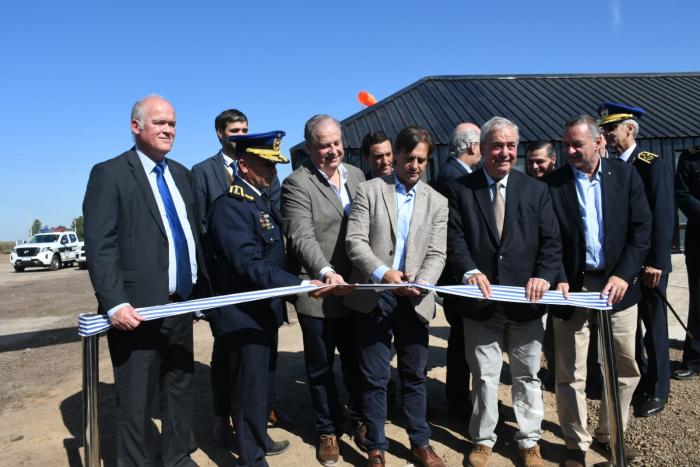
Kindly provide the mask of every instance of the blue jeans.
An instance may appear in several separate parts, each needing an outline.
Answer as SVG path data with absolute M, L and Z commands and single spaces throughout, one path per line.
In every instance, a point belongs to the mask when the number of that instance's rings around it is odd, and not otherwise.
M 399 376 L 401 385 L 402 405 L 407 422 L 407 430 L 411 444 L 422 447 L 427 445 L 430 437 L 430 429 L 426 419 L 427 405 L 426 376 L 428 357 L 428 323 L 421 320 L 415 312 L 410 300 L 404 297 L 398 297 L 387 291 L 381 295 L 377 308 L 369 314 L 357 313 L 357 323 L 360 358 L 360 368 L 362 375 L 362 391 L 363 413 L 367 427 L 365 445 L 369 450 L 376 449 L 386 450 L 388 446 L 384 431 L 385 422 L 387 415 L 386 390 L 390 377 L 391 346 L 392 336 L 397 351 Z

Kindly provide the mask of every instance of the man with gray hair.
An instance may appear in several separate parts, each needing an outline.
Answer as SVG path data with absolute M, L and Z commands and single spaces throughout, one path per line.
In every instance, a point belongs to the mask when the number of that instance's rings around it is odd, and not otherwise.
M 471 413 L 470 394 L 470 372 L 465 353 L 464 341 L 463 316 L 458 301 L 454 295 L 444 295 L 442 304 L 445 316 L 450 326 L 450 330 L 446 355 L 446 382 L 447 410 L 451 416 L 462 417 Z M 451 135 L 449 145 L 450 158 L 442 165 L 435 187 L 438 191 L 442 191 L 447 183 L 471 173 L 481 159 L 479 144 L 481 129 L 473 123 L 464 122 L 457 125 Z M 446 266 L 440 282 L 451 285 L 459 282 L 459 278 L 454 278 Z
M 454 180 L 472 172 L 481 159 L 481 155 L 479 147 L 479 142 L 481 130 L 478 126 L 472 123 L 466 122 L 456 126 L 451 135 L 449 145 L 450 156 L 440 169 L 438 180 L 438 186 L 450 180 Z
M 475 445 L 467 459 L 472 467 L 487 466 L 496 438 L 495 430 L 498 420 L 498 390 L 504 351 L 508 354 L 512 385 L 513 407 L 519 428 L 515 437 L 523 464 L 530 467 L 544 465 L 537 445 L 542 433 L 543 401 L 538 375 L 544 327 L 541 319 L 544 309 L 537 303 L 557 277 L 561 260 L 561 247 L 558 228 L 547 186 L 513 169 L 517 158 L 518 126 L 503 117 L 494 117 L 483 125 L 480 140 L 480 150 L 483 157 L 482 167 L 469 175 L 447 184 L 445 191 L 449 204 L 447 263 L 460 282 L 478 286 L 485 300 L 459 298 L 459 306 L 463 308 L 466 355 L 474 380 L 472 395 L 473 409 L 468 432 Z M 532 303 L 520 304 L 491 301 L 491 284 L 525 287 L 525 297 Z
M 112 326 L 107 333 L 116 389 L 116 464 L 120 466 L 196 466 L 189 454 L 197 450 L 192 429 L 194 371 L 192 313 L 147 321 L 136 309 L 209 295 L 199 237 L 200 223 L 189 170 L 167 156 L 175 139 L 176 118 L 173 106 L 161 96 L 149 96 L 135 103 L 131 116 L 131 129 L 135 145 L 123 154 L 94 166 L 90 174 L 83 205 L 85 244 L 90 260 L 90 277 L 98 303 L 98 312 L 109 317 Z M 151 418 L 161 415 L 162 436 L 158 437 Z M 157 392 L 161 406 L 150 403 Z
M 304 133 L 308 157 L 282 184 L 282 211 L 287 240 L 289 271 L 306 279 L 317 279 L 332 285 L 344 285 L 353 268 L 346 254 L 345 245 L 346 226 L 358 185 L 366 179 L 360 170 L 351 165 L 343 163 L 344 152 L 340 122 L 328 115 L 316 115 L 306 122 Z M 344 382 L 350 396 L 349 413 L 358 445 L 363 446 L 364 429 L 360 416 L 361 400 L 355 317 L 354 312 L 343 304 L 340 297 L 331 295 L 318 300 L 305 296 L 297 297 L 296 308 L 303 336 L 304 354 L 309 387 L 315 415 L 316 429 L 319 436 L 317 458 L 324 465 L 334 465 L 340 457 L 337 436 L 344 432 L 345 414 L 338 392 L 333 371 L 336 348 L 339 352 Z

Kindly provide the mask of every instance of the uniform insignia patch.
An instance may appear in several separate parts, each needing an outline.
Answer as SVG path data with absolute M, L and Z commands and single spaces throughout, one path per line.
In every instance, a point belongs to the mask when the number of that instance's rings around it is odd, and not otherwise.
M 259 221 L 261 226 L 264 231 L 271 230 L 275 228 L 272 222 L 269 214 L 263 211 L 259 211 Z
M 644 162 L 648 164 L 652 164 L 659 156 L 653 153 L 644 151 L 646 152 L 640 152 L 637 156 L 637 158 Z
M 253 201 L 254 197 L 250 195 L 245 193 L 244 188 L 239 185 L 230 185 L 228 192 L 228 196 L 240 199 L 244 199 L 248 201 Z

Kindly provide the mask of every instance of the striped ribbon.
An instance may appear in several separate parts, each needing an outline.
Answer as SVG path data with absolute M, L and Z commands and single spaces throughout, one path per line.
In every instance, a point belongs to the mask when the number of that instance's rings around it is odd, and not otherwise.
M 136 309 L 147 321 L 225 306 L 259 300 L 307 293 L 317 289 L 316 285 L 300 285 L 296 286 L 284 287 L 219 296 L 141 308 Z M 599 292 L 586 292 L 570 293 L 568 299 L 564 299 L 560 291 L 547 291 L 539 304 L 565 305 L 592 309 L 611 310 L 611 306 L 607 304 L 607 298 L 601 298 Z M 388 290 L 408 285 L 425 290 L 478 299 L 484 299 L 477 285 L 436 286 L 421 284 L 358 284 L 356 289 Z M 92 314 L 80 314 L 78 320 L 78 332 L 80 336 L 85 337 L 101 333 L 112 327 L 107 315 L 90 313 Z M 518 303 L 530 303 L 525 297 L 525 289 L 521 287 L 491 285 L 492 295 L 491 300 Z

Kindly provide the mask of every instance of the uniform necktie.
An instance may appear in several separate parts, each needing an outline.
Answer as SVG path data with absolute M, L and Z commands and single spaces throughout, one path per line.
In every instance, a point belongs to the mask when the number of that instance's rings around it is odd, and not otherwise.
M 157 186 L 166 212 L 166 216 L 169 224 L 175 249 L 176 263 L 176 290 L 179 296 L 184 300 L 188 298 L 192 289 L 192 276 L 189 253 L 186 237 L 179 218 L 169 189 L 164 176 L 165 164 L 162 162 L 157 164 L 154 169 L 157 176 Z
M 501 182 L 495 182 L 495 189 L 493 201 L 493 207 L 497 230 L 498 232 L 499 238 L 502 238 L 505 214 L 505 201 L 501 193 Z

